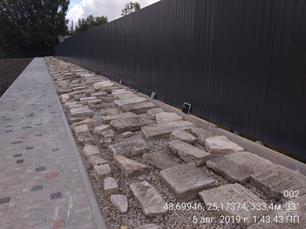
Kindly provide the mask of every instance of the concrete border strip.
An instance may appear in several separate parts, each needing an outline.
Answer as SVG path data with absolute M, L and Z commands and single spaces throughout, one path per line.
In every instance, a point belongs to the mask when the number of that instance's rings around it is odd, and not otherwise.
M 103 217 L 103 215 L 97 203 L 96 197 L 93 190 L 86 170 L 78 148 L 76 144 L 72 133 L 61 104 L 57 95 L 54 81 L 50 74 L 49 69 L 46 63 L 45 58 L 43 58 L 44 62 L 53 85 L 53 92 L 56 96 L 56 100 L 60 108 L 61 114 L 61 116 L 64 122 L 65 126 L 65 127 L 68 131 L 69 138 L 72 140 L 73 144 L 74 151 L 77 152 L 76 157 L 81 177 L 82 177 L 86 191 L 92 210 L 96 223 L 98 229 L 107 229 L 105 221 Z

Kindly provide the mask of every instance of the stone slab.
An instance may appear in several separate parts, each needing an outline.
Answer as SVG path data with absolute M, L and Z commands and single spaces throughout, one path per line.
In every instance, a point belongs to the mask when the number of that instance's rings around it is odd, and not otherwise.
M 170 141 L 168 147 L 169 145 L 170 150 L 175 153 L 183 160 L 186 162 L 191 162 L 193 161 L 198 166 L 205 164 L 207 160 L 211 158 L 211 154 L 207 152 L 189 144 L 179 140 L 172 140 L 174 141 Z
M 178 121 L 182 120 L 182 117 L 176 114 L 177 113 L 169 112 L 163 112 L 155 114 L 155 118 L 157 122 L 157 123 L 161 123 L 170 122 Z
M 264 192 L 268 197 L 273 198 L 277 200 L 284 198 L 284 191 L 287 190 L 294 190 L 292 191 L 298 190 L 300 195 L 306 194 L 306 177 L 299 173 L 286 168 L 282 166 L 274 166 L 267 170 L 258 170 L 258 172 L 254 174 L 250 177 L 250 182 L 260 190 Z
M 112 195 L 110 198 L 111 203 L 114 205 L 117 210 L 119 210 L 120 213 L 126 213 L 128 210 L 128 200 L 126 196 L 124 195 L 116 194 L 118 195 Z
M 169 137 L 169 136 L 173 130 L 178 129 L 189 129 L 192 127 L 194 127 L 194 124 L 188 121 L 178 121 L 174 122 L 170 122 L 154 125 L 142 127 L 141 129 L 146 139 L 157 139 Z
M 191 129 L 190 130 L 190 131 L 193 135 L 197 137 L 197 139 L 198 143 L 204 146 L 205 144 L 205 139 L 209 137 L 212 137 L 213 135 L 212 133 L 208 131 L 203 129 L 204 128 L 193 128 Z
M 87 103 L 91 101 L 99 99 L 96 97 L 91 96 L 93 97 L 81 97 L 80 100 L 81 103 Z
M 76 135 L 78 137 L 83 134 L 88 134 L 89 132 L 89 130 L 88 125 L 84 124 L 81 125 L 77 126 L 74 127 L 75 136 Z
M 85 157 L 86 158 L 88 159 L 93 156 L 99 156 L 100 154 L 100 153 L 97 147 L 93 145 L 87 144 L 86 144 L 83 149 L 83 153 Z
M 133 93 L 133 92 L 127 89 L 115 89 L 113 90 L 112 90 L 111 94 L 113 95 L 117 95 L 129 93 Z
M 109 195 L 117 193 L 119 190 L 118 184 L 117 184 L 116 180 L 112 177 L 106 177 L 103 182 L 103 190 L 105 195 Z
M 146 113 L 147 111 L 148 110 L 152 108 L 156 107 L 154 103 L 150 102 L 142 102 L 134 104 L 129 104 L 121 107 L 121 110 L 126 112 L 128 111 L 132 112 L 136 114 Z
M 216 213 L 221 215 L 236 216 L 240 216 L 243 220 L 245 217 L 246 221 L 241 223 L 247 225 L 253 223 L 253 216 L 259 217 L 266 213 L 265 211 L 261 210 L 256 210 L 252 209 L 252 203 L 257 205 L 262 206 L 266 203 L 253 193 L 244 187 L 239 184 L 235 183 L 236 184 L 229 184 L 221 186 L 208 190 L 201 191 L 199 194 L 200 197 L 205 204 L 207 206 L 211 205 L 216 207 Z M 227 204 L 231 204 L 235 207 L 225 207 L 229 205 Z
M 110 126 L 108 125 L 99 125 L 101 126 L 96 126 L 94 129 L 94 134 L 97 134 L 102 135 L 105 131 L 110 130 Z
M 101 185 L 103 184 L 104 178 L 108 177 L 108 175 L 109 177 L 111 173 L 111 169 L 109 165 L 110 164 L 103 164 L 101 165 L 96 165 L 94 168 L 94 175 L 98 183 Z
M 187 131 L 178 129 L 179 130 L 176 130 L 172 131 L 171 136 L 170 134 L 170 138 L 179 140 L 189 143 L 194 143 L 197 139 L 197 138 L 193 136 L 193 135 L 188 132 Z
M 145 165 L 134 160 L 132 160 L 121 155 L 114 155 L 113 160 L 114 158 L 114 163 L 118 166 L 121 171 L 126 177 L 139 176 L 147 173 L 148 171 L 149 173 L 149 167 L 148 167 Z
M 112 88 L 114 85 L 112 82 L 105 80 L 107 81 L 103 81 L 99 82 L 93 84 L 94 89 L 97 90 L 104 90 Z
M 137 131 L 141 129 L 141 127 L 152 123 L 152 120 L 138 116 L 136 116 L 136 117 L 120 119 L 112 120 L 110 123 L 110 125 L 114 128 L 117 133 L 120 133 L 128 131 Z
M 251 153 L 247 152 L 237 152 L 221 157 L 213 158 L 206 162 L 207 166 L 230 181 L 233 182 L 245 183 L 248 182 L 251 176 L 259 171 L 264 171 L 274 166 L 273 163 L 263 158 Z
M 118 95 L 113 95 L 115 99 L 127 99 L 137 97 L 139 96 L 132 92 L 126 92 L 128 93 L 116 94 Z
M 197 197 L 199 192 L 203 190 L 203 189 L 207 189 L 213 187 L 216 181 L 208 175 L 203 169 L 196 166 L 194 162 L 187 163 L 163 170 L 160 173 L 161 178 L 170 189 L 174 193 L 178 199 L 186 201 L 191 200 Z
M 159 192 L 150 184 L 146 181 L 142 182 L 130 184 L 130 188 L 134 196 L 140 205 L 143 211 L 144 215 L 149 216 L 154 216 L 168 213 L 165 207 L 166 203 Z
M 145 163 L 152 165 L 160 169 L 165 169 L 173 167 L 179 165 L 178 159 L 176 159 L 172 158 L 165 153 L 161 152 L 154 152 L 152 153 L 144 153 L 143 155 L 143 159 Z
M 130 131 L 127 131 L 123 133 L 120 135 L 124 138 L 128 138 L 134 135 L 134 133 Z
M 101 119 L 104 124 L 108 124 L 109 123 L 113 120 L 120 119 L 131 118 L 136 116 L 137 115 L 131 112 L 125 112 L 123 113 L 115 114 L 104 116 L 101 117 Z
M 208 152 L 213 153 L 211 154 L 225 155 L 231 153 L 242 151 L 244 150 L 242 147 L 231 141 L 226 137 L 224 136 L 214 136 L 205 139 L 205 146 Z
M 120 108 L 125 105 L 132 104 L 140 103 L 141 102 L 145 102 L 147 99 L 143 97 L 138 96 L 138 97 L 129 98 L 127 99 L 123 99 L 115 100 L 115 104 Z
M 74 117 L 85 117 L 83 116 L 88 117 L 86 116 L 91 117 L 92 117 L 93 113 L 93 111 L 91 110 L 86 106 L 78 108 L 72 108 L 70 111 L 71 116 Z
M 105 164 L 108 162 L 101 157 L 97 155 L 94 155 L 89 157 L 89 162 L 90 168 L 95 167 L 93 166 Z
M 108 149 L 113 153 L 113 155 L 119 154 L 120 155 L 131 157 L 142 155 L 144 153 L 148 151 L 148 147 L 145 141 L 141 139 L 133 139 L 133 140 L 121 142 L 115 144 L 109 145 Z
M 153 117 L 155 117 L 156 114 L 164 112 L 165 111 L 161 108 L 156 107 L 156 108 L 149 109 L 147 112 L 147 114 Z

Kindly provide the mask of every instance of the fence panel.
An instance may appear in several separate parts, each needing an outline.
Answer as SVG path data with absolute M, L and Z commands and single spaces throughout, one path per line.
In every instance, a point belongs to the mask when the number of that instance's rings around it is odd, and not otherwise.
M 55 55 L 94 71 L 99 72 L 145 93 L 157 92 L 157 98 L 179 108 L 185 100 L 193 105 L 193 113 L 225 128 L 236 131 L 306 160 L 306 105 L 306 70 L 306 2 L 301 0 L 163 0 L 157 3 L 100 27 L 94 28 L 77 36 L 68 39 L 54 48 Z

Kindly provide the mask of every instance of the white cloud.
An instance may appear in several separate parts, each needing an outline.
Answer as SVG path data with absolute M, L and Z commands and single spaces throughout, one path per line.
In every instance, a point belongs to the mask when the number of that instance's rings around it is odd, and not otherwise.
M 121 11 L 124 7 L 127 2 L 133 1 L 135 0 L 81 0 L 77 3 L 73 4 L 71 4 L 67 13 L 67 18 L 71 21 L 72 19 L 75 23 L 79 18 L 83 18 L 88 16 L 91 14 L 94 16 L 103 16 L 101 15 L 107 16 L 109 21 L 111 21 L 121 16 Z M 160 0 L 138 0 L 141 6 L 141 8 L 143 8 Z

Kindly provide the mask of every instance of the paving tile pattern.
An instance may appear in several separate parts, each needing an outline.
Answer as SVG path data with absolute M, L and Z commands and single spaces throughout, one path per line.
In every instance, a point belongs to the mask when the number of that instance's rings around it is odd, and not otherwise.
M 96 211 L 95 198 L 88 186 L 88 180 L 83 176 L 86 172 L 79 162 L 77 149 L 67 125 L 57 98 L 54 87 L 43 58 L 35 58 L 4 95 L 0 99 L 0 229 L 56 229 L 60 228 L 89 229 L 104 228 Z

